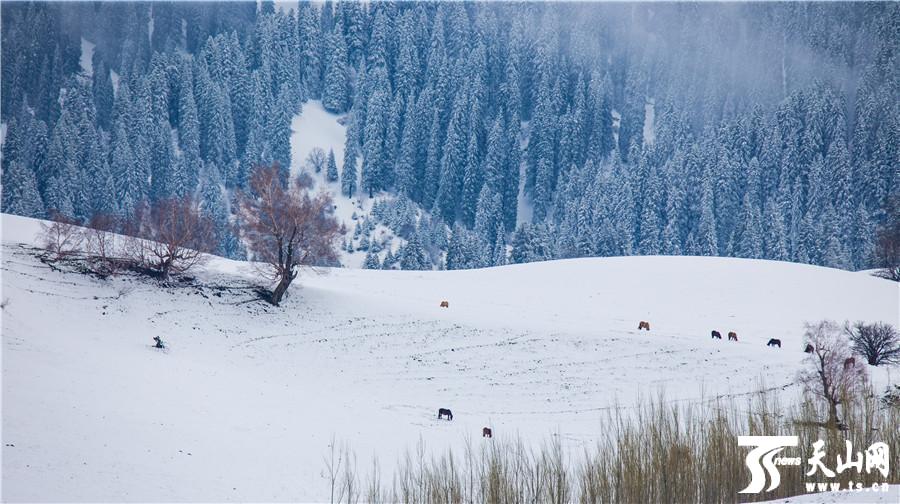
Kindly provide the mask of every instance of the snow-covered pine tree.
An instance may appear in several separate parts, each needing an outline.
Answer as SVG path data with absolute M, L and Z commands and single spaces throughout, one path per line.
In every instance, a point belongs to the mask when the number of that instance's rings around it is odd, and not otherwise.
M 3 212 L 30 217 L 41 218 L 45 216 L 43 203 L 37 188 L 37 183 L 33 173 L 22 161 L 14 160 L 8 164 L 2 175 L 3 190 L 2 197 Z
M 349 74 L 347 66 L 347 47 L 343 32 L 342 22 L 339 18 L 333 31 L 328 35 L 328 50 L 322 94 L 322 106 L 330 112 L 339 113 L 345 112 L 349 93 Z
M 327 159 L 326 166 L 326 180 L 329 182 L 337 182 L 339 178 L 335 157 L 333 149 L 330 149 Z
M 418 231 L 411 235 L 406 245 L 402 249 L 400 253 L 399 263 L 401 270 L 423 270 L 430 269 L 430 263 L 421 242 Z
M 382 266 L 379 260 L 377 253 L 370 247 L 366 255 L 363 265 L 363 269 L 382 269 Z

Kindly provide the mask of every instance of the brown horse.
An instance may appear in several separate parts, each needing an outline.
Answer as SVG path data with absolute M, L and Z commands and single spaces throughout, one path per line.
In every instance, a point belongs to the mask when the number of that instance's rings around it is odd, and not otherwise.
M 440 303 L 440 307 L 443 308 L 449 308 L 449 302 L 445 300 Z
M 738 338 L 736 332 L 732 332 L 734 331 L 728 333 L 728 340 L 737 342 L 738 340 Z
M 711 333 L 711 338 L 714 339 L 722 339 L 721 333 L 715 330 L 714 329 Z
M 645 329 L 648 331 L 650 331 L 650 326 L 649 322 L 645 321 L 640 321 L 639 323 L 638 330 Z
M 490 428 L 486 427 L 484 427 L 482 431 L 483 437 L 492 438 L 492 431 Z

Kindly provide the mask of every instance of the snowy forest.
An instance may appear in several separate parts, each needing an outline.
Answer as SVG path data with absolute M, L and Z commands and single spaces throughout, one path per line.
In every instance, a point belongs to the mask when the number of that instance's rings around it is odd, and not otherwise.
M 627 4 L 356 2 L 280 4 L 265 2 L 3 2 L 2 7 L 2 212 L 45 219 L 57 213 L 85 222 L 99 214 L 127 217 L 149 203 L 171 197 L 193 197 L 216 227 L 215 253 L 232 258 L 248 257 L 234 219 L 237 192 L 247 189 L 252 168 L 277 164 L 286 172 L 291 165 L 291 120 L 315 99 L 348 126 L 342 158 L 327 157 L 325 175 L 347 198 L 379 198 L 368 220 L 359 222 L 347 247 L 367 249 L 366 268 L 459 269 L 571 257 L 637 255 L 711 255 L 782 260 L 856 270 L 874 267 L 877 230 L 892 223 L 891 205 L 900 193 L 900 3 Z M 366 235 L 377 220 L 404 240 L 398 249 L 384 248 Z M 83 39 L 95 45 L 89 66 L 83 63 Z

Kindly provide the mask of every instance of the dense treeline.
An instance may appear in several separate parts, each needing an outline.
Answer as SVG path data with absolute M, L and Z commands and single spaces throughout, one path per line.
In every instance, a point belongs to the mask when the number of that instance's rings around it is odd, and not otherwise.
M 706 5 L 399 3 L 302 3 L 288 14 L 268 3 L 3 3 L 3 211 L 41 217 L 53 210 L 84 220 L 98 213 L 128 215 L 149 201 L 192 195 L 217 225 L 220 254 L 241 258 L 245 253 L 231 226 L 235 189 L 246 189 L 251 167 L 274 163 L 290 167 L 290 121 L 306 100 L 319 99 L 328 111 L 348 114 L 344 158 L 336 161 L 343 193 L 349 196 L 370 196 L 386 191 L 397 194 L 407 246 L 382 260 L 370 249 L 367 265 L 462 268 L 563 257 L 641 254 L 700 254 L 780 259 L 855 269 L 872 266 L 876 227 L 888 224 L 885 209 L 900 180 L 900 6 L 891 3 Z M 95 44 L 90 76 L 79 65 L 82 38 Z M 431 214 L 418 222 L 407 214 L 418 206 Z

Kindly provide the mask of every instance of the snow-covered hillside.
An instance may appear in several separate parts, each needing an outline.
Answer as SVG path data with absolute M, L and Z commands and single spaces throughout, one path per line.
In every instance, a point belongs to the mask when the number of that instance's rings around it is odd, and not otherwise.
M 861 274 L 796 264 L 720 258 L 668 257 L 594 258 L 451 272 L 380 271 L 335 269 L 304 273 L 280 309 L 254 300 L 251 266 L 214 257 L 197 275 L 203 286 L 184 283 L 167 287 L 129 276 L 106 280 L 52 270 L 18 244 L 34 242 L 38 221 L 2 215 L 3 491 L 4 500 L 48 501 L 228 501 L 321 500 L 328 497 L 323 458 L 332 439 L 352 445 L 362 473 L 376 452 L 384 469 L 421 439 L 430 450 L 461 446 L 466 436 L 481 444 L 480 428 L 491 425 L 498 439 L 520 436 L 537 443 L 557 434 L 567 447 L 579 450 L 596 439 L 599 415 L 616 401 L 624 404 L 663 388 L 670 399 L 691 400 L 752 391 L 761 377 L 769 387 L 792 386 L 801 358 L 803 322 L 822 318 L 898 322 L 898 284 Z M 711 329 L 738 332 L 741 342 L 712 341 Z M 435 419 L 439 406 L 453 409 L 452 423 Z M 152 336 L 160 336 L 171 346 L 165 353 L 152 348 Z M 637 332 L 638 320 L 651 321 L 651 332 Z M 772 336 L 783 341 L 781 350 L 764 345 Z
M 864 489 L 856 491 L 841 491 L 817 493 L 813 493 L 782 499 L 767 501 L 768 504 L 851 504 L 864 503 L 868 504 L 883 503 L 887 504 L 900 502 L 900 485 L 891 485 L 886 489 L 879 487 L 876 492 L 869 489 Z
M 307 165 L 307 159 L 311 151 L 316 148 L 322 149 L 327 155 L 330 150 L 334 152 L 339 174 L 343 174 L 344 150 L 346 126 L 340 123 L 340 117 L 325 110 L 319 100 L 311 100 L 302 105 L 302 110 L 292 118 L 291 149 L 291 172 L 294 174 L 307 173 L 315 182 L 314 190 L 326 192 L 331 195 L 335 205 L 335 215 L 351 232 L 359 221 L 369 216 L 376 201 L 385 199 L 392 200 L 394 196 L 381 192 L 370 199 L 362 190 L 350 199 L 341 193 L 340 181 L 328 183 L 324 170 L 318 174 Z M 359 250 L 352 252 L 341 250 L 341 263 L 344 267 L 361 268 L 367 252 Z M 406 241 L 397 236 L 383 224 L 378 224 L 375 228 L 373 236 L 383 240 L 390 240 L 393 252 Z

